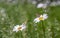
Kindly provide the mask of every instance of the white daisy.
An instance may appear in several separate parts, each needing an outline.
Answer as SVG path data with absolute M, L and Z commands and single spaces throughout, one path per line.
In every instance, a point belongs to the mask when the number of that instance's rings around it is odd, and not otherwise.
M 14 26 L 13 31 L 16 31 L 17 32 L 21 30 L 21 31 L 25 29 L 26 27 L 26 25 L 24 24 L 20 25 L 18 25 Z
M 39 3 L 37 6 L 37 8 L 46 8 L 47 6 L 47 4 Z
M 40 15 L 40 17 L 35 18 L 34 21 L 36 23 L 42 21 L 40 20 L 44 20 L 48 18 L 47 14 L 42 14 L 44 15 Z

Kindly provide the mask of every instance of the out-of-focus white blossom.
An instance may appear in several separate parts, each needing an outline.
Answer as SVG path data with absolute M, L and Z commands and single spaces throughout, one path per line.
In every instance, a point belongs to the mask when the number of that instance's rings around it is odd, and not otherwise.
M 32 4 L 36 4 L 37 2 L 36 1 L 32 1 Z
M 47 6 L 47 4 L 39 3 L 37 6 L 37 8 L 46 8 Z
M 6 17 L 6 10 L 3 8 L 2 9 L 1 7 L 0 12 L 3 17 Z
M 1 13 L 5 13 L 5 9 L 2 8 L 0 11 Z
M 0 18 L 3 20 L 4 20 L 4 18 Z
M 13 31 L 17 31 L 15 32 L 21 31 L 25 29 L 26 29 L 26 25 L 24 24 L 20 25 L 18 25 L 14 26 Z
M 48 29 L 48 31 L 51 31 L 51 29 Z
M 44 20 L 48 18 L 47 14 L 42 14 L 44 15 L 40 15 L 40 17 L 35 18 L 34 21 L 36 23 L 42 21 L 40 20 Z

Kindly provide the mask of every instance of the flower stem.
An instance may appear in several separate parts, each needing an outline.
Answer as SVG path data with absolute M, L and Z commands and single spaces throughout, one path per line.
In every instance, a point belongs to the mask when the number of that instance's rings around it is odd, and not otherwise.
M 42 20 L 42 25 L 43 33 L 43 37 L 46 38 L 45 33 L 45 29 L 43 21 Z
M 55 27 L 51 26 L 52 38 L 54 38 L 55 34 L 54 33 L 54 28 Z

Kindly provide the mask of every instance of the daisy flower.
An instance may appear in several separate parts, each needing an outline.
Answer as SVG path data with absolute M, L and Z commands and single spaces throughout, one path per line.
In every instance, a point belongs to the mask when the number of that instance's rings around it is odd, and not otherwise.
M 14 26 L 13 31 L 16 31 L 17 32 L 21 30 L 21 31 L 25 29 L 26 27 L 26 25 L 24 24 L 20 25 L 18 25 Z
M 47 4 L 39 3 L 37 6 L 37 8 L 46 8 L 47 6 Z
M 40 20 L 44 20 L 48 18 L 47 14 L 42 14 L 44 15 L 40 15 L 40 17 L 35 18 L 34 21 L 36 23 L 42 21 Z

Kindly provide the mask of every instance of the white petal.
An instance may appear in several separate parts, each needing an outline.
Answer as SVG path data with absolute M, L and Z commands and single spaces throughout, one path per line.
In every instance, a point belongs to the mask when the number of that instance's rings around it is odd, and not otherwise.
M 13 30 L 13 31 L 18 32 L 20 30 L 14 29 Z
M 21 29 L 21 31 L 27 28 L 25 27 L 27 26 L 23 26 Z
M 48 18 L 47 14 L 43 14 L 43 18 L 46 19 Z
M 17 28 L 13 28 L 13 31 L 18 31 L 18 29 Z
M 15 25 L 17 26 L 14 26 L 13 31 L 17 31 L 15 32 L 20 31 L 18 29 L 19 25 Z
M 41 8 L 45 5 L 41 3 L 37 5 L 37 8 Z
M 23 24 L 19 27 L 23 27 L 19 30 L 23 31 L 22 30 L 26 29 L 26 25 L 24 24 Z
M 14 26 L 15 28 L 20 26 L 18 25 Z
M 36 23 L 40 21 L 39 18 L 35 18 L 34 21 Z

